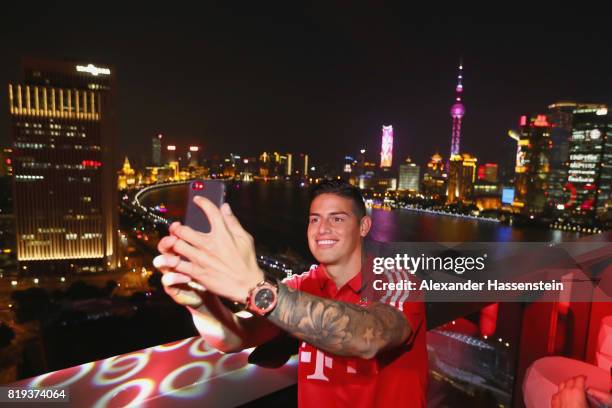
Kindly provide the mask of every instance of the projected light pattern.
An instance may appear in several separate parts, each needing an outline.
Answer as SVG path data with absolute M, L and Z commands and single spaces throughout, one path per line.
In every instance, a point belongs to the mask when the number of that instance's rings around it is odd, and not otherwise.
M 111 406 L 116 406 L 112 403 L 117 400 L 117 396 L 121 399 L 118 405 L 128 407 L 140 407 L 146 400 L 152 392 L 154 388 L 154 383 L 152 380 L 141 378 L 142 379 L 137 379 L 126 382 L 119 385 L 105 393 L 93 406 L 95 408 L 105 408 Z M 127 396 L 123 393 L 130 388 L 136 388 L 137 392 L 136 396 L 124 402 L 123 399 Z
M 79 366 L 66 369 L 61 371 L 48 373 L 36 377 L 30 384 L 30 388 L 48 387 L 47 378 L 55 375 L 57 376 L 52 383 L 55 387 L 64 388 L 69 386 L 77 382 L 91 371 L 96 363 L 91 362 Z M 61 375 L 66 376 L 68 378 L 63 381 L 58 381 L 61 379 Z M 71 376 L 72 371 L 76 371 L 76 374 Z M 60 375 L 56 375 L 58 372 L 62 374 Z
M 147 364 L 149 362 L 150 350 L 144 353 L 134 353 L 118 357 L 114 357 L 107 359 L 102 362 L 101 367 L 93 379 L 93 383 L 97 385 L 108 385 L 117 383 L 132 377 L 135 374 L 141 371 Z M 126 361 L 133 363 L 124 364 Z
M 387 126 L 382 125 L 382 139 L 381 158 L 381 162 L 380 167 L 391 167 L 392 165 L 393 136 L 393 128 L 391 125 Z
M 213 349 L 198 336 L 167 344 L 41 375 L 14 383 L 9 386 L 33 389 L 43 387 L 68 387 L 71 403 L 75 406 L 88 406 L 97 408 L 134 406 L 143 407 L 166 407 L 171 406 L 190 407 L 212 406 L 219 407 L 240 405 L 294 384 L 297 377 L 297 360 L 295 355 L 280 369 L 265 369 L 248 363 L 248 356 L 252 349 L 233 354 L 223 354 Z
M 190 398 L 204 395 L 207 389 L 207 385 L 206 381 L 210 378 L 212 372 L 212 368 L 210 364 L 205 362 L 195 362 L 181 366 L 174 370 L 161 381 L 159 389 L 164 394 L 171 394 L 175 397 L 180 398 Z M 194 369 L 202 371 L 201 372 L 200 376 L 196 378 L 191 386 L 180 388 L 177 389 L 174 385 L 177 378 Z

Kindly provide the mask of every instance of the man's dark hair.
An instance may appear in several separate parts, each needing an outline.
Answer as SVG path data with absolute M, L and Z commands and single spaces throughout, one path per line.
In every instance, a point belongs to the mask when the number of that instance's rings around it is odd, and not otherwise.
M 359 220 L 366 215 L 366 209 L 363 197 L 359 188 L 342 179 L 325 179 L 313 187 L 311 191 L 311 199 L 313 200 L 318 196 L 324 194 L 333 194 L 352 200 L 355 213 Z

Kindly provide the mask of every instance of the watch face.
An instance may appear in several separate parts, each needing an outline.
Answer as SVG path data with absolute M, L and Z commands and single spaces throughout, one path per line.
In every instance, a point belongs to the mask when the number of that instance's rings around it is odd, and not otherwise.
M 256 307 L 262 310 L 266 310 L 275 300 L 275 294 L 271 289 L 267 288 L 263 288 L 256 293 L 254 299 L 254 303 Z

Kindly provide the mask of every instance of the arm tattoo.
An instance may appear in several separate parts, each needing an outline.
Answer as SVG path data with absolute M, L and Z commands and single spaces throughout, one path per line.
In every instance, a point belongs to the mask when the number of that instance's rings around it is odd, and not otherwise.
M 409 337 L 411 329 L 403 315 L 391 306 L 375 302 L 366 308 L 352 304 L 319 297 L 300 291 L 294 290 L 283 284 L 279 284 L 278 303 L 274 310 L 268 315 L 268 319 L 290 334 L 313 345 L 318 348 L 337 355 L 370 358 L 374 357 L 379 350 L 399 345 Z

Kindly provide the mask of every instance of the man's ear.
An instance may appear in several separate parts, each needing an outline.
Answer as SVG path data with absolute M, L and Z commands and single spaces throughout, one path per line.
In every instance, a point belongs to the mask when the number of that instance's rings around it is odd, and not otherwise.
M 371 217 L 366 215 L 366 216 L 362 217 L 361 221 L 360 222 L 360 235 L 362 238 L 366 237 L 370 230 L 372 224 L 372 220 Z

